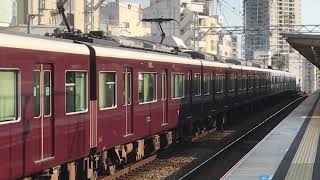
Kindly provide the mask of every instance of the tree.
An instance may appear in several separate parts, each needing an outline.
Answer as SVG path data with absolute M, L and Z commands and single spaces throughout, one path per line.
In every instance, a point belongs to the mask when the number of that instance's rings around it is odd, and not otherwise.
M 274 56 L 273 54 L 272 61 L 272 66 L 278 69 L 283 70 L 285 67 L 285 63 L 284 61 L 285 57 L 283 55 L 279 54 L 275 54 Z

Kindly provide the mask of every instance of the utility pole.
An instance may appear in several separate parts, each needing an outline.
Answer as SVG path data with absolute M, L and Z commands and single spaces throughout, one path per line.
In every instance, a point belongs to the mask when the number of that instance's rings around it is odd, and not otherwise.
M 90 10 L 90 7 L 93 7 L 94 1 L 95 0 L 84 0 L 84 9 L 85 7 L 84 16 L 84 33 L 88 33 L 88 32 L 93 30 L 94 22 L 94 14 L 92 10 Z
M 194 51 L 198 51 L 199 49 L 199 16 L 198 12 L 193 12 L 193 47 Z
M 27 34 L 30 34 L 31 32 L 31 21 L 35 18 L 35 14 L 28 14 L 27 17 Z
M 99 0 L 95 5 L 95 1 L 93 0 L 84 0 L 84 32 L 87 33 L 90 31 L 94 30 L 95 19 L 94 18 L 94 13 L 100 6 L 105 0 Z M 119 1 L 118 2 L 119 4 Z
M 39 18 L 44 15 L 38 14 L 28 14 L 27 17 L 27 34 L 31 34 L 31 27 L 32 21 L 35 17 L 39 17 Z

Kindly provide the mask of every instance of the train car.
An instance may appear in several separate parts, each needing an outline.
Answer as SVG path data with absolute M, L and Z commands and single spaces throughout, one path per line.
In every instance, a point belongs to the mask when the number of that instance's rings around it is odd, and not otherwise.
M 119 47 L 108 46 L 50 38 L 25 36 L 0 32 L 0 157 L 0 179 L 16 179 L 25 177 L 38 178 L 42 176 L 58 176 L 67 178 L 73 173 L 77 179 L 95 178 L 97 174 L 111 174 L 121 166 L 140 159 L 172 144 L 174 139 L 188 137 L 202 130 L 209 129 L 225 123 L 225 113 L 237 106 L 252 101 L 282 93 L 288 93 L 295 90 L 295 77 L 290 73 L 267 69 L 227 64 L 171 54 Z

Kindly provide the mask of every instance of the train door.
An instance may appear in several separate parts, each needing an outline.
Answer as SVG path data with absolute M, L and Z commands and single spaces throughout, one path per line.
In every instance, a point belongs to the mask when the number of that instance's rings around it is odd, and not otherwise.
M 133 112 L 132 93 L 132 68 L 128 68 L 128 67 L 124 69 L 124 85 L 123 83 L 124 97 L 125 115 L 125 134 L 128 135 L 133 134 Z
M 162 125 L 168 124 L 168 73 L 167 69 L 164 69 L 161 74 L 161 94 L 162 110 Z
M 32 148 L 36 148 L 35 153 L 36 158 L 36 162 L 40 162 L 48 160 L 54 156 L 54 121 L 52 105 L 53 103 L 53 95 L 52 91 L 53 87 L 53 69 L 52 65 L 48 64 L 36 64 L 36 67 L 34 71 L 34 120 L 35 127 L 37 127 L 37 137 L 36 139 L 40 142 L 36 143 L 38 146 Z

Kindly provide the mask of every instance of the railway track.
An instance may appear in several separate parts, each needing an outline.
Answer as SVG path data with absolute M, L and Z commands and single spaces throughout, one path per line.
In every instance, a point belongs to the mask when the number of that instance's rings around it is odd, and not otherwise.
M 230 149 L 246 137 L 269 121 L 277 117 L 281 113 L 296 104 L 303 99 L 303 97 L 299 97 L 284 106 L 277 107 L 277 111 L 247 132 L 235 140 L 230 143 L 224 144 L 222 149 L 219 145 L 216 150 L 201 147 L 201 143 L 196 145 L 192 145 L 192 143 L 199 143 L 197 140 L 206 142 L 209 138 L 214 141 L 223 141 L 227 138 L 235 134 L 235 130 L 225 130 L 223 133 L 211 130 L 197 137 L 193 138 L 191 144 L 187 144 L 173 145 L 173 147 L 159 153 L 158 156 L 154 155 L 135 163 L 128 165 L 122 169 L 118 171 L 112 176 L 100 177 L 97 179 L 104 180 L 108 180 L 115 179 L 119 180 L 146 179 L 194 179 L 190 177 L 192 177 L 203 167 L 209 162 L 222 154 Z M 193 168 L 189 171 L 190 164 L 197 164 L 197 166 Z M 204 160 L 203 157 L 208 157 L 208 154 L 212 154 L 212 152 L 217 152 Z M 188 148 L 194 146 L 199 146 L 199 148 L 192 149 L 192 150 Z M 181 151 L 181 147 L 186 149 L 186 151 Z M 254 141 L 253 143 L 259 143 L 255 141 Z M 247 143 L 252 143 L 248 141 Z M 188 170 L 187 172 L 184 170 Z
M 129 172 L 133 173 L 135 169 L 137 169 L 148 164 L 156 159 L 156 155 L 153 155 L 149 157 L 138 162 L 127 165 L 122 169 L 116 172 L 112 175 L 111 176 L 99 177 L 98 180 L 113 180 L 125 175 L 129 173 Z
M 252 135 L 259 129 L 268 122 L 276 118 L 283 112 L 287 110 L 291 107 L 292 107 L 302 100 L 305 97 L 299 97 L 282 108 L 270 116 L 260 123 L 244 134 L 240 136 L 240 137 L 230 143 L 222 149 L 205 160 L 197 166 L 189 171 L 179 178 L 178 177 L 179 180 L 196 179 L 209 179 L 207 178 L 213 179 L 211 178 L 217 179 L 218 177 L 216 176 L 200 175 L 200 172 L 203 173 L 203 171 L 208 171 L 203 169 L 205 168 L 209 169 L 210 164 L 209 166 L 208 164 L 212 161 L 219 158 L 222 154 L 226 153 L 240 143 L 251 144 L 253 145 L 253 147 L 245 151 L 250 151 L 264 136 L 258 138 L 260 139 L 252 138 L 247 138 L 251 135 Z M 210 168 L 211 172 L 215 170 L 214 169 Z M 279 121 L 281 122 L 283 118 Z M 270 130 L 271 130 L 273 129 L 273 126 Z M 225 158 L 220 158 L 223 159 Z

